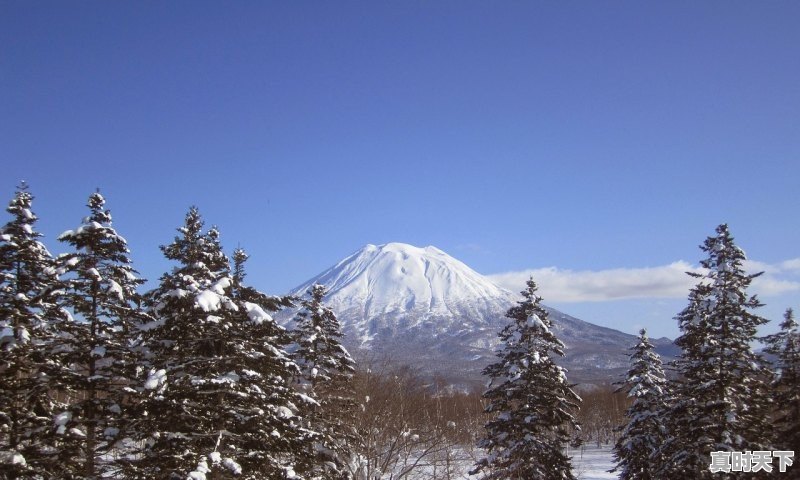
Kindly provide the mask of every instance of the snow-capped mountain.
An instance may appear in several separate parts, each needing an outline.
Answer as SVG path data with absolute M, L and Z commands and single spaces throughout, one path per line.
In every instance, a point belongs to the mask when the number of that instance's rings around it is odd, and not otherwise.
M 318 276 L 294 290 L 291 294 L 302 295 L 315 283 L 323 284 L 328 290 L 326 302 L 337 314 L 347 334 L 362 346 L 370 346 L 376 338 L 384 334 L 421 329 L 437 336 L 471 331 L 490 325 L 489 319 L 504 312 L 513 301 L 513 295 L 484 278 L 459 261 L 433 246 L 420 248 L 400 243 L 390 243 L 381 246 L 367 245 Z
M 374 357 L 386 357 L 418 368 L 425 373 L 438 375 L 459 383 L 480 380 L 480 370 L 493 360 L 498 330 L 506 323 L 505 312 L 521 297 L 498 286 L 463 263 L 433 246 L 421 248 L 401 243 L 389 243 L 384 245 L 367 245 L 319 275 L 293 290 L 291 295 L 302 296 L 316 283 L 324 285 L 327 289 L 326 303 L 337 315 L 345 335 L 345 345 L 352 350 L 360 350 Z M 553 309 L 548 309 L 558 335 L 568 348 L 564 363 L 570 370 L 573 381 L 596 381 L 613 377 L 627 367 L 626 349 L 635 344 L 635 336 L 587 323 Z M 659 345 L 664 353 L 670 354 L 671 342 L 663 338 Z M 287 314 L 282 320 L 291 328 L 291 322 Z

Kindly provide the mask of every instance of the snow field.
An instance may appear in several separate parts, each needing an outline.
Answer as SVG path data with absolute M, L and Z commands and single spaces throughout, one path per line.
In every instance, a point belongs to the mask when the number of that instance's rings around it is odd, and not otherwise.
M 449 469 L 441 457 L 436 459 L 436 465 L 417 465 L 412 472 L 403 478 L 410 480 L 479 480 L 481 475 L 471 476 L 467 473 L 473 468 L 476 460 L 475 453 L 462 449 L 454 449 L 449 456 Z M 578 480 L 614 480 L 618 479 L 617 473 L 612 473 L 608 471 L 614 467 L 611 444 L 598 447 L 592 445 L 577 449 L 568 449 L 573 463 L 573 473 Z M 387 475 L 383 479 L 397 478 L 398 475 L 402 474 L 403 468 L 398 468 L 391 476 Z

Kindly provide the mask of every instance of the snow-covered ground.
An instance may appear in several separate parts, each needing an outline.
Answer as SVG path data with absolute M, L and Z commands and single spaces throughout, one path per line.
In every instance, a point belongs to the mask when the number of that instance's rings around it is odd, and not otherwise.
M 612 445 L 600 446 L 602 447 L 590 446 L 579 449 L 571 449 L 569 453 L 573 460 L 573 472 L 578 480 L 618 480 L 618 474 L 608 472 L 613 466 Z M 447 478 L 453 480 L 477 480 L 480 476 L 470 476 L 467 472 L 474 467 L 475 459 L 467 451 L 457 450 L 452 453 L 452 461 L 449 468 L 444 468 L 440 458 L 437 467 L 429 465 L 425 466 L 423 461 L 410 474 L 403 476 L 401 467 L 394 472 L 394 478 L 402 478 L 410 480 L 434 480 Z
M 599 480 L 618 479 L 617 473 L 610 473 L 607 471 L 614 467 L 612 452 L 612 448 L 610 445 L 601 447 L 589 446 L 569 452 L 572 456 L 575 476 L 580 480 Z

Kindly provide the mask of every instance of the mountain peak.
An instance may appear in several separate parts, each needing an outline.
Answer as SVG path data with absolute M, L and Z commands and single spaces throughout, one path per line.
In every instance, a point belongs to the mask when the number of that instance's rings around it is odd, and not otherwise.
M 391 242 L 379 245 L 367 244 L 358 251 L 367 253 L 376 252 L 393 252 L 402 253 L 410 255 L 422 255 L 426 253 L 439 254 L 444 254 L 443 251 L 434 246 L 418 247 L 410 244 L 399 242 Z
M 329 302 L 343 295 L 376 301 L 381 305 L 395 304 L 402 291 L 411 292 L 418 299 L 442 298 L 446 297 L 463 299 L 475 297 L 485 293 L 490 296 L 504 295 L 507 291 L 434 246 L 418 247 L 405 243 L 392 242 L 380 245 L 368 244 L 344 259 L 315 278 L 298 287 L 294 292 L 302 292 L 316 282 L 327 287 Z
M 443 319 L 482 318 L 490 312 L 494 314 L 506 306 L 511 294 L 449 255 L 434 246 L 420 247 L 398 242 L 392 242 L 381 245 L 368 244 L 316 277 L 293 291 L 294 295 L 303 295 L 315 282 L 324 285 L 328 291 L 326 301 L 334 310 L 348 318 L 353 318 L 356 313 L 366 323 L 377 318 L 387 321 L 392 318 L 400 320 L 409 327 L 437 319 L 440 324 Z M 366 343 L 370 338 L 373 328 L 365 324 L 351 326 Z

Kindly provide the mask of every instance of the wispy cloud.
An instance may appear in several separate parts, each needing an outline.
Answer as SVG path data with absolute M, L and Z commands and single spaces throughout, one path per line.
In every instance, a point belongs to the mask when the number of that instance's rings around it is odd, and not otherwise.
M 579 271 L 567 270 L 551 267 L 503 273 L 488 276 L 498 284 L 514 292 L 521 289 L 527 279 L 532 276 L 539 286 L 542 296 L 549 302 L 579 302 L 604 301 L 639 298 L 685 298 L 690 288 L 698 281 L 685 272 L 702 272 L 701 268 L 684 261 L 677 261 L 665 266 L 638 268 L 624 268 L 594 271 Z M 748 272 L 764 271 L 764 274 L 754 280 L 750 291 L 761 296 L 778 295 L 791 292 L 800 292 L 800 258 L 783 261 L 776 264 L 748 261 L 745 266 Z

